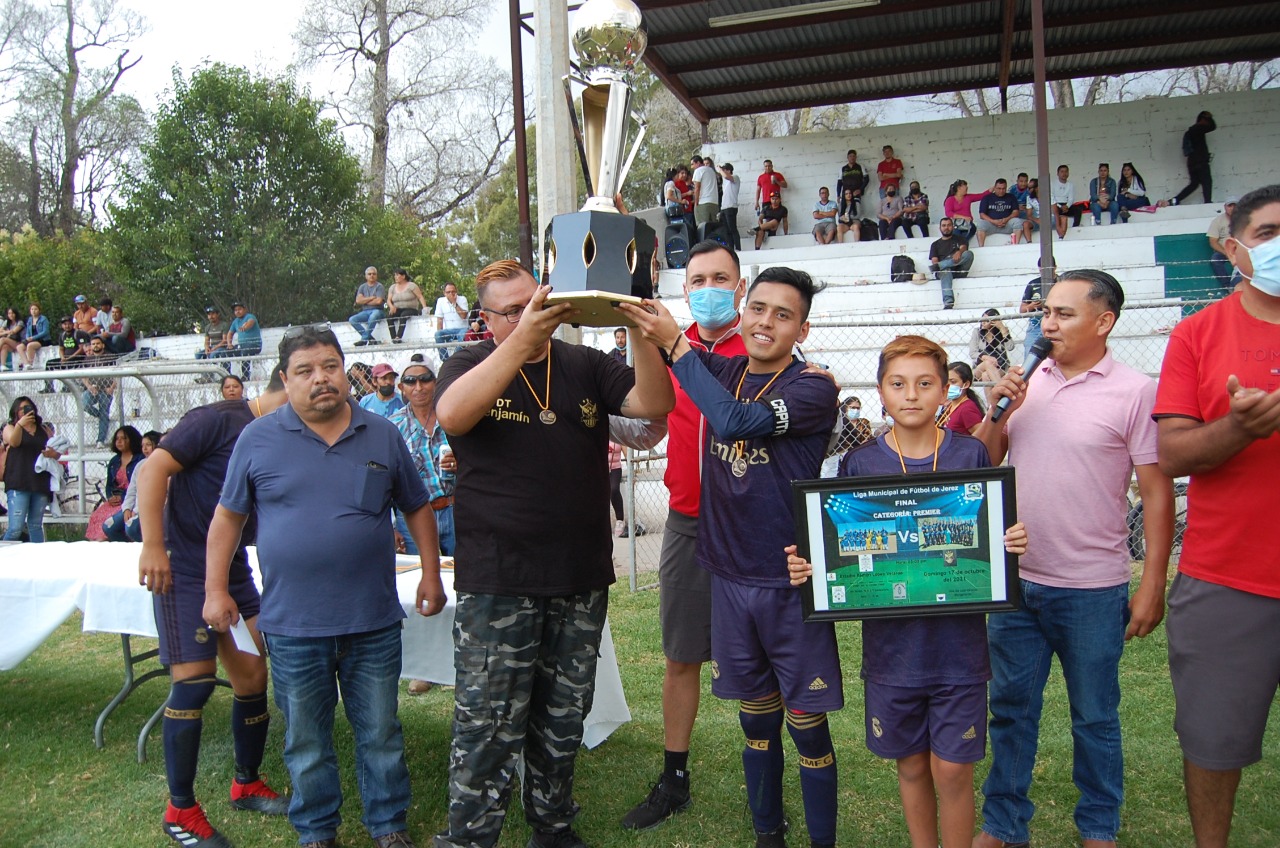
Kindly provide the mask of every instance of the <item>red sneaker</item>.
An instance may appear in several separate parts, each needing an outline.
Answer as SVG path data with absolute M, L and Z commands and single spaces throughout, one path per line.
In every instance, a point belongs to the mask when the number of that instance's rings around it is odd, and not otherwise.
M 243 783 L 233 780 L 230 791 L 231 804 L 235 809 L 253 811 L 269 815 L 287 815 L 290 797 L 280 795 L 269 787 L 263 780 L 259 779 L 249 783 Z
M 170 801 L 165 812 L 163 823 L 164 832 L 173 840 L 185 846 L 200 846 L 200 848 L 234 848 L 233 844 L 210 825 L 204 812 L 199 804 L 189 808 L 177 808 Z

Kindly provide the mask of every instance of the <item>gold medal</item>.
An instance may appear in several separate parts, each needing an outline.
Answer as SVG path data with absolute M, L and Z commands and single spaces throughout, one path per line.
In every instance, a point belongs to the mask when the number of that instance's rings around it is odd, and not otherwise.
M 551 425 L 555 423 L 557 419 L 555 412 L 549 409 L 545 409 L 540 412 L 539 418 L 541 422 L 547 425 Z
M 737 477 L 742 478 L 747 473 L 748 465 L 747 461 L 743 458 L 739 457 L 732 462 L 731 469 L 732 473 Z
M 549 409 L 551 372 L 551 345 L 549 341 L 547 347 L 546 362 L 547 372 L 545 390 L 545 401 L 539 397 L 522 368 L 518 372 L 528 388 L 536 403 L 541 409 L 539 420 L 546 425 L 552 425 L 558 420 L 555 412 Z

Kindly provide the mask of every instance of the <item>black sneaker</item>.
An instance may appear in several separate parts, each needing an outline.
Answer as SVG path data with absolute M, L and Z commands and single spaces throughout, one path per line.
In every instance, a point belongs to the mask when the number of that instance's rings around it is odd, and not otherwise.
M 676 814 L 688 808 L 692 804 L 691 795 L 687 788 L 681 793 L 675 793 L 668 789 L 663 780 L 653 785 L 647 798 L 628 813 L 622 821 L 622 828 L 642 831 L 651 829 L 661 824 Z
M 757 831 L 756 838 L 756 848 L 786 848 L 785 837 L 789 830 L 789 822 L 784 819 L 783 824 L 774 831 L 762 833 Z
M 571 828 L 565 828 L 548 832 L 534 830 L 526 848 L 589 848 L 586 842 Z

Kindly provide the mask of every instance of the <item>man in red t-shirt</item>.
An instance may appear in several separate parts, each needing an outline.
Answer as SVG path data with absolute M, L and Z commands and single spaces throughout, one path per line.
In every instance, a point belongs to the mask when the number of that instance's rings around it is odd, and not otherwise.
M 891 186 L 896 190 L 900 188 L 900 182 L 904 173 L 904 166 L 900 159 L 895 158 L 893 147 L 886 144 L 883 148 L 884 159 L 877 166 L 877 174 L 880 181 L 879 195 L 883 199 L 887 193 L 887 189 Z
M 703 415 L 673 377 L 677 405 L 668 416 L 667 468 L 664 481 L 670 492 L 669 514 L 665 527 L 659 567 L 661 630 L 666 665 L 663 679 L 664 767 L 662 776 L 646 798 L 623 818 L 624 829 L 648 830 L 691 805 L 687 766 L 690 740 L 699 705 L 702 666 L 711 659 L 710 634 L 711 600 L 710 574 L 697 564 L 695 551 L 700 500 L 702 447 L 707 427 Z M 740 319 L 738 309 L 746 287 L 736 253 L 715 242 L 704 242 L 691 249 L 686 269 L 685 296 L 696 322 L 685 333 L 691 345 L 728 357 L 745 355 L 746 350 L 738 330 Z
M 781 189 L 787 187 L 787 182 L 781 172 L 775 171 L 771 160 L 766 159 L 763 163 L 763 172 L 757 179 L 757 189 L 754 203 L 755 211 L 759 214 L 764 204 L 768 203 L 769 199 L 776 193 L 781 197 Z
M 1180 323 L 1172 333 L 1163 364 L 1153 416 L 1159 421 L 1159 466 L 1169 476 L 1189 475 L 1188 520 L 1177 577 L 1169 594 L 1167 629 L 1170 667 L 1176 702 L 1175 728 L 1183 750 L 1186 793 L 1193 831 L 1199 848 L 1226 848 L 1242 768 L 1261 760 L 1263 734 L 1280 673 L 1280 551 L 1267 529 L 1275 523 L 1275 481 L 1280 478 L 1280 185 L 1271 185 L 1244 196 L 1237 206 L 1223 247 L 1244 281 L 1235 293 Z

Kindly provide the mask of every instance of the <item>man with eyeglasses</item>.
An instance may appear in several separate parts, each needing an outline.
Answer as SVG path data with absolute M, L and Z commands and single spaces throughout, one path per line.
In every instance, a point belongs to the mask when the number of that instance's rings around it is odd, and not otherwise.
M 523 803 L 535 848 L 575 848 L 584 844 L 571 827 L 579 809 L 572 798 L 574 766 L 585 716 L 591 707 L 597 658 L 614 574 L 607 453 L 610 413 L 632 418 L 661 418 L 674 407 L 673 387 L 658 350 L 647 341 L 633 344 L 634 371 L 597 349 L 551 340 L 556 328 L 577 315 L 569 303 L 543 308 L 551 287 L 538 285 L 529 270 L 509 259 L 489 265 L 477 276 L 477 291 L 495 338 L 458 351 L 442 366 L 436 388 L 436 413 L 458 457 L 455 645 L 456 687 L 447 831 L 436 837 L 436 848 L 489 848 L 498 842 L 514 777 L 523 754 Z

